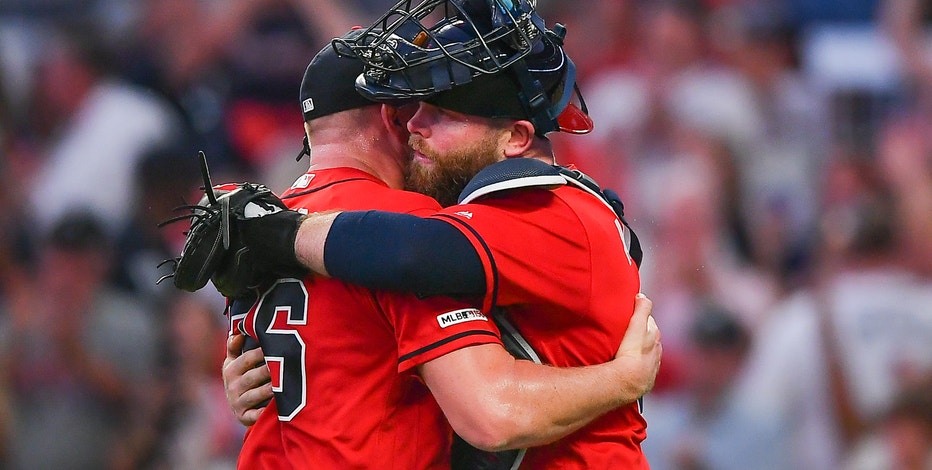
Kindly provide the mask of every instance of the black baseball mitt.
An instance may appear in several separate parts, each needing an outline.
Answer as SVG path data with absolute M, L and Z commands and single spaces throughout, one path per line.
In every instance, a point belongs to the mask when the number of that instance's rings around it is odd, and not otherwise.
M 170 277 L 177 288 L 191 292 L 202 289 L 210 279 L 220 293 L 229 298 L 236 298 L 276 276 L 261 269 L 254 260 L 254 253 L 243 243 L 237 224 L 246 219 L 272 214 L 287 209 L 281 200 L 265 185 L 253 183 L 234 183 L 212 186 L 207 168 L 206 157 L 200 152 L 201 165 L 205 186 L 205 195 L 198 204 L 181 206 L 176 210 L 184 210 L 189 213 L 164 221 L 159 227 L 182 220 L 190 220 L 191 224 L 180 256 L 166 261 L 173 263 L 173 272 L 161 278 L 158 283 Z

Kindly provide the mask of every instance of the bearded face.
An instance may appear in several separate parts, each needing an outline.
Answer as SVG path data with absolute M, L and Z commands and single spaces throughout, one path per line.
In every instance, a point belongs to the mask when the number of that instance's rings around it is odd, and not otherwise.
M 444 207 L 455 205 L 461 192 L 466 185 L 479 171 L 500 159 L 497 136 L 491 133 L 471 142 L 466 142 L 450 150 L 443 152 L 431 148 L 422 137 L 413 134 L 408 141 L 416 155 L 409 164 L 406 180 L 406 189 L 418 192 L 434 198 Z

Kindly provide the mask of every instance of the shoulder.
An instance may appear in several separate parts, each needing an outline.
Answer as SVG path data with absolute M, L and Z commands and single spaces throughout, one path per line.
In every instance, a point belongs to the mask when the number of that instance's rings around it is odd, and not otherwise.
M 430 197 L 417 193 L 391 188 L 377 178 L 363 171 L 351 168 L 334 168 L 325 170 L 313 171 L 301 175 L 295 182 L 282 196 L 286 204 L 293 209 L 302 208 L 313 210 L 333 209 L 356 210 L 379 210 L 427 215 L 440 209 L 439 204 Z

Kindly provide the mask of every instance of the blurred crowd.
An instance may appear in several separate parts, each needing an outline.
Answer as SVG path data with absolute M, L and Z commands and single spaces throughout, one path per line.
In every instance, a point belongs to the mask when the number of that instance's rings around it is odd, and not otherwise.
M 649 436 L 643 446 L 654 469 L 932 469 L 932 4 L 917 0 L 537 0 L 543 18 L 568 26 L 566 48 L 578 66 L 580 87 L 596 126 L 589 136 L 554 135 L 559 163 L 572 163 L 621 195 L 645 251 L 641 289 L 652 299 L 666 354 L 655 389 L 644 402 Z M 220 377 L 226 331 L 223 299 L 209 289 L 192 295 L 155 282 L 171 269 L 158 263 L 179 254 L 183 228 L 155 226 L 174 215 L 173 208 L 200 198 L 196 151 L 205 150 L 215 182 L 256 180 L 282 192 L 307 166 L 296 161 L 303 130 L 296 96 L 304 68 L 317 49 L 353 25 L 370 23 L 393 2 L 386 0 L 1 0 L 0 5 L 0 469 L 232 469 L 244 431 L 227 407 Z

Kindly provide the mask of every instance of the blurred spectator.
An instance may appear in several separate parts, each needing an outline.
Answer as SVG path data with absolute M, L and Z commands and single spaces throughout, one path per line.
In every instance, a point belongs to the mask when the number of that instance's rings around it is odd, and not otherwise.
M 926 470 L 932 467 L 932 392 L 932 376 L 928 376 L 903 389 L 875 425 L 872 433 L 865 438 L 845 465 L 845 470 Z
M 897 261 L 895 236 L 899 228 L 893 225 L 891 200 L 868 165 L 859 160 L 837 160 L 829 172 L 825 200 L 827 213 L 823 216 L 820 274 L 818 282 L 793 293 L 770 315 L 758 335 L 747 373 L 734 399 L 734 411 L 750 424 L 743 444 L 760 446 L 752 452 L 737 446 L 734 455 L 755 459 L 741 462 L 756 467 L 757 460 L 776 462 L 775 468 L 837 468 L 849 446 L 861 436 L 866 426 L 886 409 L 905 382 L 932 369 L 932 285 L 914 276 Z
M 7 216 L 0 215 L 0 314 L 4 311 L 2 306 L 13 302 L 10 299 L 20 296 L 19 292 L 23 289 L 24 279 L 21 270 L 17 268 L 14 240 L 16 227 L 10 215 L 20 211 L 20 205 L 14 202 L 15 180 L 11 178 L 7 154 L 9 147 L 9 135 L 11 131 L 8 107 L 4 90 L 0 90 L 0 213 Z M 11 407 L 10 386 L 9 379 L 0 372 L 0 467 L 6 467 L 8 460 L 8 442 L 14 426 Z M 2 66 L 0 68 L 0 83 L 3 82 Z M 4 333 L 0 329 L 0 337 Z M 4 321 L 0 315 L 0 322 Z
M 135 165 L 149 148 L 182 137 L 177 117 L 163 101 L 141 89 L 129 86 L 113 75 L 113 58 L 94 30 L 77 28 L 56 31 L 45 51 L 36 84 L 35 125 L 41 139 L 40 154 L 47 154 L 46 161 L 31 186 L 29 215 L 34 218 L 39 232 L 46 231 L 57 218 L 72 209 L 90 210 L 103 221 L 109 236 L 114 236 L 117 230 L 129 220 L 137 194 L 132 184 Z
M 167 298 L 175 293 L 175 288 L 170 281 L 159 285 L 155 284 L 161 276 L 171 272 L 171 265 L 163 265 L 161 269 L 156 269 L 162 261 L 178 256 L 184 243 L 182 231 L 159 229 L 158 224 L 171 218 L 188 213 L 175 211 L 180 205 L 197 203 L 203 193 L 199 188 L 203 185 L 195 149 L 177 144 L 169 148 L 154 149 L 142 158 L 134 175 L 134 184 L 140 195 L 129 223 L 122 228 L 115 244 L 116 265 L 112 277 L 112 283 L 148 302 L 158 302 L 161 307 Z
M 5 382 L 10 388 L 13 432 L 8 433 L 9 462 L 4 468 L 19 469 L 52 468 L 94 469 L 135 468 L 146 450 L 137 447 L 137 437 L 151 427 L 148 392 L 153 384 L 153 373 L 159 332 L 144 304 L 113 291 L 105 283 L 110 263 L 109 241 L 101 223 L 94 216 L 83 213 L 69 213 L 56 224 L 41 249 L 36 272 L 30 284 L 30 296 L 4 306 L 0 359 Z
M 5 149 L 7 142 L 8 136 L 7 134 L 12 132 L 12 125 L 10 113 L 11 111 L 5 89 L 0 88 L 0 149 Z M 3 67 L 0 67 L 0 83 L 4 83 L 4 72 Z
M 881 29 L 892 41 L 896 49 L 900 63 L 904 72 L 906 92 L 917 97 L 921 100 L 918 104 L 921 109 L 927 109 L 932 103 L 932 60 L 929 60 L 925 29 L 929 23 L 932 9 L 928 3 L 921 0 L 882 0 L 879 15 L 879 25 Z
M 260 100 L 266 107 L 255 107 L 256 119 L 268 116 L 266 108 L 275 109 L 278 103 L 267 100 L 291 87 L 281 85 L 282 77 L 290 71 L 292 75 L 301 77 L 293 64 L 311 52 L 300 44 L 307 39 L 278 28 L 259 29 L 261 18 L 281 18 L 283 14 L 295 16 L 293 11 L 282 12 L 283 2 L 278 0 L 236 0 L 228 2 L 193 0 L 144 0 L 135 27 L 135 34 L 119 45 L 123 72 L 131 81 L 159 91 L 181 112 L 193 130 L 196 146 L 207 154 L 216 165 L 238 165 L 247 157 L 237 153 L 231 133 L 241 130 L 226 127 L 231 102 L 237 94 L 243 93 L 243 83 L 254 84 L 264 77 L 266 90 Z M 269 54 L 267 49 L 257 58 L 256 48 L 274 48 L 279 53 Z M 250 128 L 252 134 L 271 130 L 267 127 L 258 130 Z M 242 64 L 254 63 L 251 68 L 243 70 Z
M 657 387 L 658 391 L 669 385 L 676 385 L 683 361 L 688 361 L 689 351 L 687 347 L 689 326 L 707 303 L 720 305 L 737 315 L 746 326 L 754 330 L 779 293 L 768 275 L 736 256 L 728 240 L 723 209 L 724 192 L 721 147 L 702 134 L 683 129 L 675 133 L 668 143 L 672 150 L 671 154 L 643 171 L 640 176 L 645 193 L 640 196 L 651 200 L 648 212 L 651 223 L 641 239 L 646 255 L 641 271 L 642 291 L 656 294 L 654 310 L 658 325 L 664 333 L 664 362 Z
M 756 124 L 752 111 L 749 89 L 733 71 L 718 66 L 709 59 L 707 38 L 704 34 L 708 12 L 699 1 L 681 0 L 666 0 L 644 4 L 638 27 L 642 40 L 633 63 L 604 70 L 585 83 L 586 96 L 593 105 L 591 111 L 596 125 L 592 137 L 605 143 L 609 156 L 619 145 L 636 160 L 649 159 L 663 147 L 673 126 L 686 126 L 702 131 L 739 149 L 746 145 Z M 635 195 L 639 188 L 630 188 Z
M 928 340 L 932 327 L 932 282 L 915 274 L 901 252 L 903 232 L 894 211 L 898 201 L 871 161 L 840 161 L 833 169 L 828 186 L 827 208 L 824 220 L 823 267 L 816 287 L 820 292 L 820 330 L 830 372 L 831 386 L 841 436 L 846 445 L 859 438 L 865 427 L 885 409 L 904 386 L 932 371 L 932 344 Z
M 932 276 L 932 245 L 928 242 L 932 235 L 932 136 L 932 59 L 930 55 L 929 28 L 932 23 L 932 4 L 918 0 L 882 0 L 878 27 L 893 40 L 903 72 L 900 107 L 896 110 L 897 114 L 879 131 L 878 166 L 897 198 L 896 214 L 904 230 L 903 243 L 903 254 L 913 268 L 927 276 Z
M 932 116 L 915 115 L 902 119 L 892 119 L 880 133 L 877 166 L 886 184 L 890 186 L 895 202 L 891 216 L 895 218 L 898 228 L 898 257 L 914 271 L 932 280 L 932 228 L 932 131 Z
M 0 59 L 0 301 L 21 283 L 19 269 L 30 256 L 29 250 L 23 240 L 26 230 L 22 222 L 26 217 L 28 210 L 25 200 L 25 189 L 22 183 L 25 175 L 32 174 L 33 166 L 28 158 L 17 150 L 17 122 L 15 118 L 16 111 L 3 86 L 8 76 Z
M 590 85 L 588 78 L 632 66 L 637 56 L 639 46 L 638 37 L 640 30 L 638 26 L 639 2 L 631 0 L 597 1 L 583 4 L 556 0 L 538 2 L 541 14 L 551 24 L 564 23 L 568 31 L 565 41 L 567 51 L 573 51 L 572 56 L 580 79 L 582 95 L 596 121 L 597 135 L 607 123 L 597 116 L 615 111 L 611 107 L 614 102 L 603 102 L 600 96 L 592 97 L 589 92 L 596 92 Z M 550 138 L 561 163 L 578 165 L 582 170 L 603 184 L 613 183 L 623 179 L 626 170 L 624 145 L 614 142 L 604 145 L 594 138 L 555 133 Z
M 551 28 L 554 23 L 563 23 L 569 29 L 565 41 L 566 49 L 573 52 L 572 57 L 580 76 L 594 76 L 604 69 L 628 65 L 635 57 L 637 43 L 639 1 L 633 0 L 595 1 L 584 4 L 555 0 L 538 0 L 538 10 Z M 597 34 L 587 34 L 587 32 L 597 32 Z
M 739 253 L 759 266 L 787 281 L 803 272 L 809 259 L 817 227 L 819 184 L 829 146 L 828 120 L 823 99 L 799 71 L 796 63 L 793 38 L 783 11 L 771 2 L 751 1 L 730 5 L 717 11 L 710 26 L 712 46 L 721 59 L 741 74 L 752 95 L 754 128 L 747 148 L 733 154 L 733 171 L 725 182 L 728 200 L 733 204 L 727 212 Z
M 176 295 L 168 310 L 169 333 L 175 365 L 170 386 L 171 396 L 160 438 L 160 452 L 153 468 L 217 470 L 234 468 L 239 450 L 242 444 L 244 428 L 233 416 L 226 401 L 222 381 L 218 380 L 218 373 L 224 357 L 226 334 L 224 318 L 221 314 L 223 298 L 204 291 L 199 295 Z
M 577 163 L 606 186 L 619 188 L 628 208 L 629 216 L 636 230 L 640 230 L 647 246 L 657 251 L 648 251 L 647 265 L 654 252 L 663 257 L 667 247 L 659 243 L 660 221 L 671 219 L 675 205 L 669 203 L 680 186 L 688 186 L 696 179 L 699 185 L 716 187 L 711 209 L 716 217 L 705 230 L 713 230 L 718 258 L 743 264 L 731 221 L 741 203 L 733 197 L 742 195 L 734 175 L 743 176 L 736 165 L 743 162 L 761 126 L 761 116 L 757 111 L 752 87 L 736 71 L 715 63 L 709 53 L 708 37 L 705 33 L 710 12 L 700 1 L 667 0 L 642 4 L 638 26 L 641 40 L 634 61 L 606 69 L 582 85 L 591 106 L 595 129 L 587 144 L 579 144 L 590 157 Z M 662 280 L 654 284 L 648 278 L 647 287 L 665 288 Z M 702 257 L 708 262 L 709 245 L 703 244 L 707 251 Z M 691 215 L 690 220 L 697 221 L 703 218 Z M 708 269 L 712 263 L 701 263 Z
M 194 131 L 198 148 L 204 150 L 217 168 L 224 166 L 238 167 L 251 172 L 275 189 L 284 191 L 291 182 L 290 177 L 283 187 L 265 180 L 265 172 L 275 172 L 276 166 L 291 162 L 300 149 L 302 130 L 296 95 L 308 59 L 329 39 L 362 22 L 355 1 L 335 2 L 328 0 L 144 0 L 135 36 L 121 46 L 125 73 L 135 82 L 154 88 L 169 98 L 188 120 Z M 296 166 L 281 171 L 293 175 Z
M 749 332 L 734 315 L 715 306 L 709 305 L 697 314 L 690 328 L 688 342 L 688 353 L 685 357 L 684 372 L 685 378 L 681 388 L 671 392 L 652 395 L 645 399 L 645 416 L 649 424 L 648 438 L 642 445 L 653 470 L 720 469 L 715 460 L 728 455 L 733 440 L 742 438 L 742 429 L 735 423 L 730 422 L 725 412 L 736 380 L 744 363 L 751 339 Z
M 0 213 L 11 213 L 19 209 L 19 204 L 14 203 L 14 180 L 10 178 L 11 172 L 7 155 L 9 151 L 10 142 L 9 138 L 12 133 L 9 111 L 5 94 L 0 89 Z M 3 298 L 3 286 L 10 275 L 9 271 L 13 266 L 12 240 L 13 222 L 6 217 L 0 216 L 0 299 Z M 3 83 L 3 71 L 0 67 L 0 83 Z

